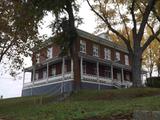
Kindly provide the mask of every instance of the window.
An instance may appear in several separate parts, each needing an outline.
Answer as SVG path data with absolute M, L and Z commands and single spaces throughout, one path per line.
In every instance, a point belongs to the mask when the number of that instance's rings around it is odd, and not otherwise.
M 37 53 L 36 56 L 36 63 L 40 63 L 40 53 Z
M 52 47 L 50 47 L 49 49 L 48 47 L 47 54 L 47 59 L 53 58 L 52 57 Z
M 108 78 L 111 78 L 111 74 L 110 70 L 105 69 L 104 72 L 104 76 Z
M 67 64 L 64 64 L 64 73 L 68 72 L 67 71 Z
M 125 55 L 125 65 L 129 65 L 129 59 L 128 55 Z
M 104 49 L 104 53 L 105 55 L 104 56 L 106 60 L 111 60 L 111 50 L 106 48 Z
M 39 76 L 39 73 L 37 71 L 35 74 L 35 80 L 38 80 Z
M 126 80 L 129 81 L 130 79 L 130 78 L 129 74 L 126 74 Z
M 43 79 L 47 78 L 47 71 L 45 70 L 43 70 Z
M 116 52 L 115 56 L 115 60 L 118 61 L 120 61 L 120 52 Z
M 80 52 L 85 53 L 86 53 L 86 42 L 82 40 L 80 42 Z
M 99 57 L 97 56 L 99 56 L 98 49 L 98 45 L 93 45 L 93 56 Z
M 83 73 L 86 74 L 86 62 L 83 62 Z
M 55 76 L 56 74 L 56 69 L 57 68 L 53 67 L 51 69 L 51 76 Z

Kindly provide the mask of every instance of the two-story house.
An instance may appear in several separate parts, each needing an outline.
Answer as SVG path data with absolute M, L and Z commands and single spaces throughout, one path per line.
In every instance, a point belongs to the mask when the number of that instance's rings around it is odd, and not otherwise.
M 48 40 L 46 46 L 44 43 L 44 47 L 38 48 L 33 50 L 32 66 L 24 70 L 24 80 L 23 85 L 22 96 L 36 95 L 43 94 L 56 94 L 64 92 L 70 92 L 74 90 L 74 75 L 73 66 L 79 66 L 80 70 L 80 89 L 99 89 L 112 88 L 129 87 L 132 85 L 131 74 L 131 61 L 129 57 L 127 49 L 114 43 L 110 40 L 108 38 L 104 38 L 102 34 L 99 37 L 81 30 L 77 30 L 78 36 L 79 50 L 78 54 L 79 60 L 79 65 L 74 65 L 72 59 L 68 56 L 60 57 L 59 55 L 61 51 L 59 46 Z M 26 72 L 31 72 L 31 81 L 26 83 L 25 74 Z

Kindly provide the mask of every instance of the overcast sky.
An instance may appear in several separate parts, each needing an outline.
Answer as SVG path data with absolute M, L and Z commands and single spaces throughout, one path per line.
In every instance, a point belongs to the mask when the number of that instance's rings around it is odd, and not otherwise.
M 3 98 L 17 97 L 21 96 L 23 80 L 22 81 L 23 75 L 23 73 L 22 73 L 15 78 L 13 78 L 8 74 L 10 73 L 3 73 L 0 77 L 0 96 L 3 95 Z M 81 6 L 79 15 L 83 18 L 83 23 L 80 27 L 79 25 L 79 29 L 81 29 L 88 32 L 93 33 L 95 29 L 96 25 L 95 19 L 93 13 L 90 11 L 88 6 L 86 2 L 82 2 L 80 6 Z M 46 34 L 51 35 L 51 31 L 49 30 L 47 26 L 49 25 L 51 20 L 52 20 L 52 16 L 50 13 L 45 19 L 44 17 L 45 25 L 44 24 L 43 29 L 40 30 L 40 34 Z M 26 58 L 25 61 L 25 67 L 27 67 L 31 66 L 31 60 L 30 58 Z M 28 75 L 26 75 L 26 81 L 30 80 L 30 76 Z M 0 66 L 1 70 L 3 69 L 3 66 Z

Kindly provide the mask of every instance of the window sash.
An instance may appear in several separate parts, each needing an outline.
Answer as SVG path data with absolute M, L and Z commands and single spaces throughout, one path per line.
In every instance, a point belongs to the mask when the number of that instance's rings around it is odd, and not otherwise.
M 111 50 L 106 48 L 105 48 L 104 52 L 105 56 L 106 61 L 107 60 L 111 60 Z
M 50 47 L 49 49 L 48 47 L 47 54 L 47 59 L 53 58 L 52 57 L 52 47 Z
M 37 53 L 36 56 L 36 63 L 40 63 L 40 53 Z
M 56 68 L 54 67 L 52 67 L 51 72 L 51 76 L 55 76 L 56 74 Z
M 115 60 L 120 60 L 120 53 L 118 52 L 116 52 Z
M 81 40 L 80 43 L 80 52 L 85 53 L 86 53 L 86 42 Z
M 129 59 L 128 55 L 125 55 L 125 65 L 129 65 Z
M 43 70 L 43 79 L 47 78 L 47 71 L 45 70 Z
M 99 55 L 98 46 L 94 45 L 93 48 L 93 56 L 94 56 L 98 57 Z

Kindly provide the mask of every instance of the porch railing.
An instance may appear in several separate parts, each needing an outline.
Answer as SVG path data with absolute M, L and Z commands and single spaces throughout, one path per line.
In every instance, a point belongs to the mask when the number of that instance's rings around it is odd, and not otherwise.
M 65 80 L 63 81 L 72 80 L 73 78 L 73 74 L 69 73 L 65 73 L 67 74 L 64 74 L 64 80 L 62 75 L 63 74 L 59 74 L 54 76 L 49 76 L 48 78 L 36 80 L 34 82 L 32 81 L 33 82 L 24 83 L 23 89 L 24 88 L 33 87 L 33 86 L 46 84 L 47 83 L 54 83 L 59 82 Z
M 132 82 L 127 81 L 115 80 L 110 79 L 112 78 L 107 77 L 103 77 L 101 76 L 97 77 L 97 75 L 85 74 L 83 74 L 83 76 L 82 81 L 91 82 L 98 84 L 98 83 L 103 84 L 109 84 L 117 88 L 127 88 L 132 86 Z

